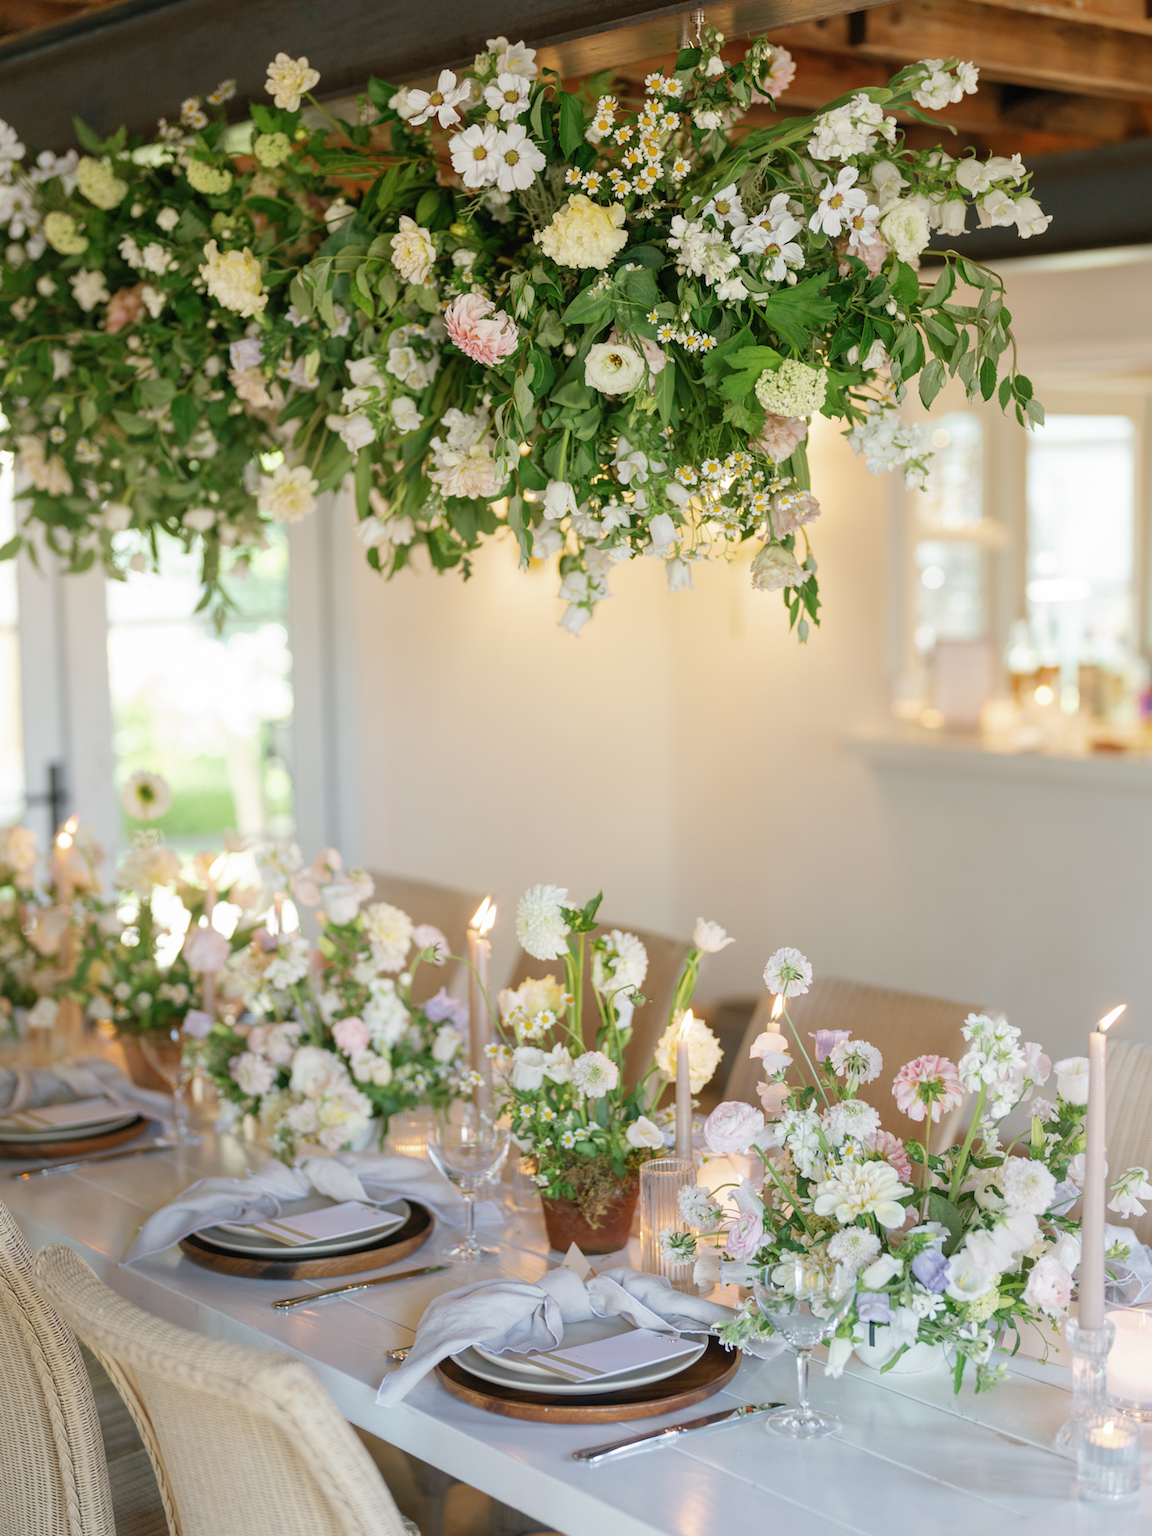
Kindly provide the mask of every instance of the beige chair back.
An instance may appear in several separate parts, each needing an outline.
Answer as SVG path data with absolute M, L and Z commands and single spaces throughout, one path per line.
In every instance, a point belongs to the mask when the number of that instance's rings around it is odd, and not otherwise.
M 651 1063 L 657 1043 L 667 1026 L 678 979 L 691 946 L 690 942 L 630 926 L 620 922 L 608 921 L 599 925 L 586 939 L 584 1031 L 586 1047 L 593 1045 L 599 1016 L 591 984 L 591 963 L 592 941 L 601 934 L 617 929 L 632 933 L 644 943 L 648 956 L 648 973 L 642 990 L 647 1001 L 634 1012 L 632 1035 L 625 1050 L 625 1081 L 630 1086 L 642 1078 Z M 551 974 L 564 981 L 564 960 L 537 961 L 521 949 L 509 985 L 513 990 L 530 977 L 539 978 Z
M 35 1285 L 31 1252 L 6 1207 L 0 1202 L 0 1531 L 10 1536 L 115 1536 L 112 1501 L 96 1404 L 76 1339 Z
M 444 932 L 454 956 L 466 956 L 466 934 L 469 921 L 483 900 L 483 896 L 406 877 L 368 871 L 375 883 L 374 901 L 386 902 L 407 912 L 416 924 L 432 924 Z M 412 994 L 414 1002 L 422 1002 L 436 993 L 441 986 L 449 987 L 460 968 L 458 960 L 448 960 L 443 967 L 419 966 L 415 974 Z
M 402 1536 L 412 1528 L 403 1520 L 371 1459 L 324 1389 L 303 1364 L 283 1355 L 201 1337 L 145 1313 L 105 1285 L 74 1251 L 52 1244 L 36 1255 L 35 1275 L 74 1330 L 96 1354 L 131 1407 L 154 1463 L 161 1488 L 171 1499 L 178 1536 L 248 1536 L 271 1531 L 278 1536 Z
M 1107 1059 L 1106 1156 L 1110 1180 L 1116 1179 L 1130 1167 L 1139 1166 L 1152 1169 L 1152 1048 L 1136 1042 L 1121 1040 L 1109 1040 Z M 1149 1207 L 1145 1215 L 1126 1219 L 1111 1211 L 1107 1212 L 1108 1223 L 1129 1227 L 1143 1244 L 1152 1244 L 1152 1202 L 1143 1202 Z
M 829 977 L 815 980 L 807 994 L 789 1000 L 788 1012 L 810 1057 L 814 1060 L 814 1041 L 809 1037 L 819 1030 L 849 1030 L 853 1037 L 871 1042 L 882 1054 L 883 1067 L 879 1077 L 859 1089 L 859 1096 L 878 1110 L 883 1128 L 904 1140 L 922 1137 L 923 1122 L 914 1122 L 898 1110 L 890 1088 L 898 1068 L 921 1054 L 943 1055 L 956 1064 L 968 1047 L 960 1031 L 968 1014 L 981 1011 L 980 1007 Z M 761 1105 L 755 1086 L 765 1078 L 759 1060 L 748 1056 L 755 1037 L 769 1029 L 773 997 L 765 993 L 753 1014 L 728 1080 L 725 1097 Z M 933 1128 L 931 1146 L 934 1153 L 952 1143 L 965 1115 L 964 1103 L 943 1116 Z M 791 1077 L 810 1084 L 814 1079 L 786 1024 L 781 1020 L 782 1031 L 791 1043 L 794 1064 Z

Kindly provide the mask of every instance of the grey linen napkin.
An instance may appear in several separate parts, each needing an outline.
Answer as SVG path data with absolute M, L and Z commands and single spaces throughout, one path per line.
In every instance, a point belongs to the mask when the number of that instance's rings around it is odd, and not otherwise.
M 562 1339 L 565 1324 L 602 1316 L 622 1316 L 637 1326 L 679 1332 L 709 1332 L 714 1324 L 729 1321 L 735 1315 L 732 1309 L 702 1298 L 674 1292 L 666 1278 L 620 1267 L 583 1281 L 570 1269 L 562 1267 L 546 1272 L 538 1283 L 507 1279 L 477 1282 L 435 1299 L 422 1316 L 413 1345 L 404 1363 L 381 1383 L 376 1400 L 379 1406 L 397 1405 L 416 1384 L 443 1359 L 477 1343 L 495 1351 L 510 1349 L 529 1352 L 554 1348 Z
M 315 1192 L 339 1202 L 350 1200 L 377 1202 L 400 1196 L 420 1201 L 449 1223 L 463 1218 L 463 1198 L 428 1162 L 403 1156 L 354 1153 L 306 1158 L 292 1169 L 272 1157 L 245 1178 L 211 1177 L 199 1180 L 151 1216 L 142 1226 L 124 1258 L 124 1264 L 165 1249 L 191 1233 L 219 1223 L 250 1224 L 279 1217 L 284 1206 Z
M 166 1094 L 138 1087 L 112 1062 L 100 1057 L 85 1057 L 59 1063 L 51 1068 L 28 1069 L 18 1066 L 11 1070 L 0 1069 L 0 1116 L 13 1114 L 22 1109 L 103 1096 L 125 1111 L 136 1113 L 158 1122 L 168 1131 L 173 1127 L 172 1099 Z

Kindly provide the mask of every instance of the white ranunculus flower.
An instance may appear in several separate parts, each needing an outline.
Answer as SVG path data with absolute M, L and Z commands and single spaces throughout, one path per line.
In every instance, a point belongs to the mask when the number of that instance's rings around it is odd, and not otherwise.
M 647 1116 L 641 1116 L 626 1129 L 626 1139 L 631 1146 L 639 1148 L 663 1148 L 664 1140 L 662 1131 Z
M 597 343 L 590 348 L 585 361 L 585 383 L 598 391 L 613 395 L 628 395 L 644 382 L 646 372 L 644 358 L 640 352 L 625 344 Z
M 399 276 L 406 282 L 422 286 L 427 283 L 436 255 L 435 246 L 430 232 L 406 214 L 400 216 L 398 233 L 391 238 L 392 262 Z
M 880 219 L 879 230 L 884 241 L 900 260 L 908 263 L 915 262 L 928 244 L 930 233 L 927 215 L 918 204 L 909 200 L 902 200 L 891 206 Z
M 717 953 L 735 941 L 719 924 L 698 917 L 695 926 L 693 940 L 694 946 L 703 953 Z
M 537 885 L 526 892 L 518 904 L 516 922 L 517 937 L 525 951 L 535 959 L 548 960 L 562 957 L 568 953 L 567 939 L 570 929 L 561 912 L 568 899 L 568 890 L 554 885 Z

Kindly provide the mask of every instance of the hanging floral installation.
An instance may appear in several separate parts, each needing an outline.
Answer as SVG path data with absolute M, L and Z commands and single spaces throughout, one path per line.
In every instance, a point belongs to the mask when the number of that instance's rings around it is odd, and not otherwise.
M 430 92 L 370 80 L 354 123 L 332 118 L 312 95 L 320 77 L 307 61 L 278 54 L 247 124 L 227 125 L 231 83 L 186 102 L 150 143 L 121 131 L 103 141 L 79 124 L 80 152 L 33 154 L 0 124 L 0 222 L 8 229 L 0 294 L 1 440 L 25 476 L 23 528 L 0 552 L 10 558 L 34 532 L 76 572 L 100 560 L 113 576 L 154 562 L 161 532 L 203 549 L 204 604 L 223 611 L 222 573 L 260 541 L 262 523 L 307 517 L 320 494 L 350 479 L 370 565 L 393 576 L 423 551 L 435 570 L 470 572 L 470 556 L 490 537 L 504 538 L 521 562 L 558 555 L 564 627 L 576 633 L 608 592 L 612 566 L 643 555 L 664 561 L 671 591 L 692 586 L 692 564 L 753 546 L 752 585 L 781 592 L 802 640 L 820 608 L 809 528 L 820 512 L 804 449 L 812 416 L 835 419 L 872 473 L 899 467 L 910 485 L 923 483 L 927 445 L 897 410 L 913 378 L 927 406 L 951 375 L 1030 425 L 1044 418 L 1018 370 L 1001 278 L 951 250 L 924 276 L 918 262 L 933 233 L 962 237 L 972 206 L 981 225 L 1015 225 L 1024 239 L 1047 227 L 1021 160 L 909 149 L 894 114 L 921 121 L 976 89 L 976 70 L 954 59 L 922 61 L 817 113 L 744 130 L 739 121 L 753 102 L 775 101 L 795 74 L 788 53 L 759 39 L 734 63 L 709 25 L 668 71 L 648 75 L 641 100 L 617 99 L 610 72 L 569 93 L 528 47 L 495 38 L 466 72 L 443 71 Z

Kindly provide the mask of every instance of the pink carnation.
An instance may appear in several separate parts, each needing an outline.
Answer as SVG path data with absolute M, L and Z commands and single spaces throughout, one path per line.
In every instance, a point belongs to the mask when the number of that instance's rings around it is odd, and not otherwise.
M 931 1103 L 931 1116 L 933 1123 L 938 1123 L 942 1114 L 959 1105 L 963 1099 L 963 1090 L 955 1065 L 947 1058 L 924 1054 L 902 1067 L 894 1080 L 892 1090 L 900 1110 L 916 1122 L 925 1120 L 927 1105 Z
M 358 1017 L 353 1016 L 341 1020 L 334 1024 L 332 1033 L 337 1046 L 349 1055 L 355 1055 L 367 1049 L 370 1043 L 370 1033 L 367 1025 Z
M 882 1130 L 876 1130 L 863 1138 L 863 1147 L 870 1153 L 877 1154 L 895 1170 L 902 1182 L 910 1183 L 912 1171 L 911 1165 L 903 1141 L 889 1132 Z
M 490 367 L 515 351 L 519 343 L 519 333 L 513 320 L 502 310 L 493 314 L 495 306 L 492 300 L 480 293 L 470 293 L 458 297 L 445 312 L 444 323 L 449 339 L 473 360 Z
M 767 414 L 763 432 L 749 444 L 755 452 L 762 453 L 777 464 L 790 457 L 796 446 L 806 438 L 808 428 L 806 420 L 801 417 L 789 417 Z

